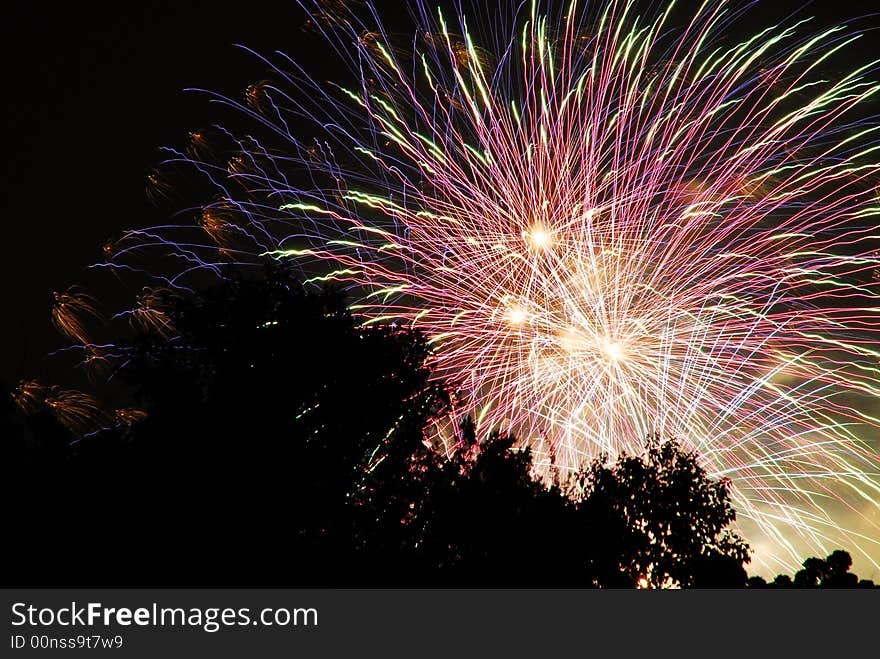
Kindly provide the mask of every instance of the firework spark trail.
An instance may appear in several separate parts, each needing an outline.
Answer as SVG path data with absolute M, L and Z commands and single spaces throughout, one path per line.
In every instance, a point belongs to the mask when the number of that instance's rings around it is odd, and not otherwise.
M 49 411 L 55 419 L 75 435 L 80 436 L 87 432 L 106 425 L 109 420 L 108 414 L 97 399 L 83 392 L 43 384 L 37 380 L 21 381 L 13 394 L 13 399 L 26 414 L 35 414 L 44 409 Z
M 175 289 L 195 270 L 217 270 L 225 259 L 248 262 L 269 254 L 298 263 L 314 282 L 339 281 L 351 292 L 363 323 L 396 322 L 424 330 L 435 348 L 436 376 L 459 383 L 463 410 L 473 410 L 482 426 L 507 428 L 532 445 L 545 468 L 550 458 L 569 469 L 602 452 L 639 451 L 647 433 L 678 437 L 704 456 L 713 474 L 731 477 L 740 518 L 757 526 L 773 547 L 768 558 L 790 567 L 803 546 L 823 550 L 845 541 L 877 565 L 876 509 L 880 500 L 880 457 L 863 436 L 880 426 L 865 410 L 879 396 L 877 287 L 877 125 L 860 119 L 857 112 L 878 90 L 871 63 L 829 82 L 817 72 L 860 36 L 838 26 L 804 39 L 805 22 L 769 27 L 731 46 L 725 35 L 743 11 L 728 2 L 707 3 L 683 27 L 674 25 L 672 5 L 650 20 L 622 0 L 597 11 L 574 2 L 554 14 L 535 2 L 510 17 L 483 7 L 490 20 L 448 15 L 419 2 L 412 10 L 419 29 L 405 39 L 362 21 L 342 4 L 310 6 L 312 24 L 344 58 L 359 83 L 348 88 L 315 81 L 291 58 L 265 59 L 272 77 L 249 88 L 243 102 L 217 98 L 250 116 L 266 138 L 216 131 L 236 152 L 226 161 L 199 131 L 189 152 L 171 152 L 168 163 L 191 165 L 214 189 L 214 198 L 197 212 L 203 238 L 179 237 L 180 226 L 133 231 L 107 250 L 111 267 L 126 268 L 140 254 L 160 249 L 183 266 L 160 282 Z M 852 532 L 834 520 L 845 509 L 875 530 L 872 537 Z M 312 141 L 293 134 L 305 118 L 318 134 Z
M 97 302 L 94 298 L 77 287 L 73 286 L 64 292 L 54 292 L 51 316 L 53 324 L 59 331 L 83 345 L 89 345 L 88 333 L 86 329 L 89 320 L 96 320 L 101 321 L 101 316 L 97 309 Z

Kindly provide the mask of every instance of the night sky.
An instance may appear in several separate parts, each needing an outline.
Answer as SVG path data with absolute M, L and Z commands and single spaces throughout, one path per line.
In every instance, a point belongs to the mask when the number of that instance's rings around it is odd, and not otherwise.
M 167 219 L 167 209 L 153 206 L 145 194 L 147 171 L 160 159 L 159 146 L 183 146 L 189 132 L 218 120 L 218 112 L 204 95 L 183 91 L 188 87 L 201 87 L 240 98 L 247 85 L 263 77 L 264 65 L 233 44 L 242 43 L 258 51 L 283 50 L 304 61 L 317 76 L 321 73 L 322 52 L 303 52 L 309 42 L 303 32 L 304 12 L 293 2 L 263 0 L 234 3 L 152 0 L 120 4 L 112 13 L 97 5 L 70 3 L 48 7 L 38 3 L 19 3 L 4 16 L 3 60 L 5 68 L 6 109 L 2 279 L 4 289 L 0 344 L 0 379 L 11 385 L 25 377 L 59 378 L 59 366 L 52 366 L 45 354 L 65 342 L 50 325 L 51 291 L 99 280 L 86 267 L 102 260 L 101 247 L 125 229 L 162 223 Z M 801 2 L 767 0 L 751 15 L 753 23 L 786 15 L 799 8 L 825 25 L 843 17 L 862 16 L 876 9 L 876 0 Z M 880 35 L 876 31 L 860 44 L 859 64 L 880 57 Z M 392 21 L 403 13 L 399 2 L 389 2 L 386 16 Z M 880 25 L 876 16 L 857 23 L 864 30 Z
M 5 19 L 4 54 L 6 99 L 3 284 L 5 307 L 0 357 L 0 375 L 8 382 L 45 373 L 45 352 L 61 343 L 49 323 L 51 292 L 88 279 L 84 269 L 101 258 L 101 245 L 124 229 L 161 223 L 168 213 L 150 203 L 145 194 L 146 173 L 160 157 L 158 147 L 184 144 L 188 133 L 218 117 L 205 96 L 183 91 L 188 87 L 201 87 L 237 96 L 264 71 L 259 61 L 233 45 L 240 42 L 261 51 L 287 49 L 301 40 L 304 14 L 294 3 L 260 1 L 236 4 L 153 0 L 141 3 L 122 3 L 116 13 L 88 4 L 60 4 L 49 9 L 40 3 L 19 3 L 12 18 Z

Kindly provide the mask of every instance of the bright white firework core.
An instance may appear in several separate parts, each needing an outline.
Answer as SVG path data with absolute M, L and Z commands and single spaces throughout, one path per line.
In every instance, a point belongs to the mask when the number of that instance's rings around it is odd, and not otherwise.
M 542 250 L 547 248 L 551 245 L 552 239 L 551 233 L 543 227 L 538 225 L 533 227 L 527 232 L 525 234 L 526 239 L 534 248 Z
M 508 315 L 508 319 L 511 324 L 516 325 L 521 325 L 526 319 L 526 312 L 522 308 L 518 307 L 513 307 L 510 311 Z
M 607 339 L 604 345 L 604 349 L 607 356 L 610 360 L 615 362 L 623 360 L 625 355 L 622 347 L 618 342 L 608 339 Z

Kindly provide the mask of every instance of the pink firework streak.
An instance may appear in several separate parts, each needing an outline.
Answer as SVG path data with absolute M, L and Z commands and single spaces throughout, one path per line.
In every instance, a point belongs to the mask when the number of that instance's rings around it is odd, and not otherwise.
M 232 157 L 197 132 L 187 153 L 172 153 L 168 163 L 193 165 L 213 189 L 213 200 L 199 210 L 197 239 L 181 240 L 178 226 L 131 232 L 109 250 L 112 267 L 130 267 L 130 256 L 156 246 L 186 265 L 161 284 L 179 288 L 189 272 L 216 268 L 225 258 L 247 263 L 268 255 L 298 263 L 311 282 L 337 281 L 348 290 L 363 324 L 395 323 L 424 331 L 433 345 L 436 376 L 459 386 L 459 414 L 472 413 L 481 427 L 510 430 L 535 451 L 539 469 L 575 469 L 600 453 L 639 452 L 647 434 L 676 437 L 703 456 L 712 474 L 731 478 L 741 526 L 765 567 L 792 567 L 808 552 L 848 546 L 876 568 L 880 554 L 877 397 L 880 393 L 878 365 L 878 128 L 863 109 L 879 87 L 870 79 L 875 63 L 830 78 L 835 55 L 861 38 L 843 26 L 809 35 L 809 20 L 762 28 L 741 39 L 728 36 L 744 12 L 727 2 L 711 2 L 682 23 L 670 7 L 647 19 L 626 2 L 601 3 L 598 10 L 575 3 L 554 10 L 534 2 L 512 13 L 481 7 L 455 16 L 421 3 L 411 9 L 418 29 L 407 35 L 387 32 L 370 5 L 358 14 L 340 2 L 311 5 L 312 25 L 342 55 L 355 79 L 350 85 L 317 81 L 290 58 L 265 59 L 271 78 L 248 89 L 245 100 L 218 99 L 248 114 L 265 137 L 238 137 L 216 128 L 214 135 L 234 146 Z M 442 447 L 450 424 L 438 423 L 433 440 Z

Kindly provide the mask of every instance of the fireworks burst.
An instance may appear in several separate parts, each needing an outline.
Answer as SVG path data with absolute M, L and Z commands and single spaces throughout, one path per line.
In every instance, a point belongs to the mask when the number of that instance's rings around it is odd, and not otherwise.
M 191 148 L 168 157 L 170 166 L 191 165 L 213 189 L 213 200 L 200 208 L 186 239 L 180 226 L 130 232 L 109 252 L 111 266 L 129 268 L 133 257 L 158 248 L 177 263 L 161 285 L 180 288 L 192 271 L 218 270 L 225 257 L 246 262 L 270 255 L 297 263 L 312 282 L 339 281 L 350 291 L 363 324 L 391 322 L 418 328 L 431 337 L 437 376 L 460 386 L 461 411 L 473 410 L 480 425 L 510 430 L 535 450 L 539 465 L 574 469 L 601 452 L 639 451 L 645 435 L 675 436 L 704 457 L 711 473 L 731 478 L 740 519 L 763 559 L 790 567 L 806 548 L 821 552 L 845 542 L 877 566 L 880 483 L 876 437 L 880 422 L 868 413 L 880 393 L 877 344 L 878 328 L 877 129 L 862 109 L 879 88 L 869 77 L 873 64 L 824 80 L 834 54 L 858 41 L 859 35 L 837 26 L 806 38 L 803 22 L 770 27 L 738 41 L 728 37 L 742 12 L 727 2 L 708 3 L 681 24 L 671 6 L 648 20 L 623 0 L 587 7 L 575 1 L 555 12 L 535 2 L 510 16 L 474 6 L 472 14 L 450 15 L 418 2 L 412 10 L 419 29 L 405 38 L 363 20 L 345 3 L 311 7 L 310 30 L 322 33 L 345 58 L 358 79 L 351 86 L 324 84 L 285 56 L 272 63 L 270 78 L 250 87 L 242 101 L 219 99 L 254 118 L 267 137 L 237 137 L 221 129 L 194 133 Z M 308 119 L 313 139 L 293 129 Z M 873 537 L 847 529 L 874 529 Z
M 65 389 L 55 385 L 46 385 L 36 380 L 21 381 L 12 395 L 15 402 L 26 414 L 34 414 L 46 410 L 74 435 L 80 436 L 108 424 L 109 417 L 99 401 L 90 395 L 76 390 Z
M 173 335 L 175 331 L 174 325 L 167 311 L 168 301 L 175 296 L 169 289 L 145 287 L 137 298 L 137 307 L 128 313 L 130 323 L 132 327 L 143 332 L 155 332 L 166 338 Z
M 48 388 L 37 380 L 29 380 L 25 381 L 21 381 L 12 393 L 12 397 L 17 406 L 26 414 L 34 414 L 40 410 L 43 402 L 48 394 Z
M 54 326 L 65 335 L 83 345 L 89 345 L 88 333 L 86 327 L 89 320 L 101 320 L 96 300 L 78 287 L 73 286 L 64 292 L 54 292 L 51 316 Z

